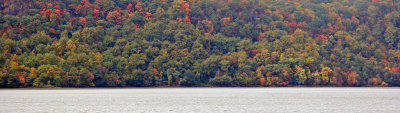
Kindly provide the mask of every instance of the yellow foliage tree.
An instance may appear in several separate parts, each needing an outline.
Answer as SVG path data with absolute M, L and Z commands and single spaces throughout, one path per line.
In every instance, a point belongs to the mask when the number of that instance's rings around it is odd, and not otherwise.
M 67 44 L 67 48 L 70 52 L 71 51 L 76 49 L 76 45 L 75 44 L 72 40 L 68 40 Z

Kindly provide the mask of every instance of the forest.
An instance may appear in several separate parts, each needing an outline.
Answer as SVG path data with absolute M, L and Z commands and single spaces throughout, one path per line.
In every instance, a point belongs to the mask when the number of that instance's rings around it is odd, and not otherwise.
M 4 88 L 37 87 L 197 87 L 274 87 L 297 86 L 322 86 L 351 87 L 370 86 L 375 87 L 400 86 L 400 0 L 0 0 L 0 87 Z

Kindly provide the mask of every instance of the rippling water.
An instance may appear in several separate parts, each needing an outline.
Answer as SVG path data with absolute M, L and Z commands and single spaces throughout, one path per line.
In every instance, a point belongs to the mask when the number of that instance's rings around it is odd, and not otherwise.
M 75 112 L 202 112 L 224 112 L 228 113 L 237 112 L 312 112 L 375 112 L 400 112 L 400 88 L 125 88 L 115 89 L 86 88 L 82 89 L 0 89 L 0 112 Z

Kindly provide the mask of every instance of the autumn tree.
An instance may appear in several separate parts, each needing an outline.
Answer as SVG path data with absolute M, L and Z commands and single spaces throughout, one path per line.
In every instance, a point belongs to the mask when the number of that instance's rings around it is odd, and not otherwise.
M 116 11 L 109 12 L 107 15 L 107 20 L 111 21 L 112 22 L 113 22 L 118 25 L 121 24 L 122 20 L 122 16 L 120 12 L 118 11 L 120 10 L 114 10 Z
M 300 85 L 301 85 L 305 84 L 306 78 L 307 80 L 305 69 L 302 68 L 298 66 L 295 67 L 296 71 L 295 76 L 297 84 Z
M 354 71 L 350 72 L 347 76 L 347 81 L 348 85 L 353 86 L 359 85 L 358 84 L 358 80 L 357 79 L 359 75 L 358 76 L 357 72 Z

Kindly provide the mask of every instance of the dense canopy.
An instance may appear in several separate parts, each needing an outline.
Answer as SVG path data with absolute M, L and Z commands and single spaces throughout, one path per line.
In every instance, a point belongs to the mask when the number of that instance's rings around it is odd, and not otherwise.
M 321 86 L 400 86 L 400 0 L 394 0 L 2 0 L 0 6 L 0 87 L 117 87 L 134 86 L 139 87 L 158 86 L 162 87 L 171 86 Z

